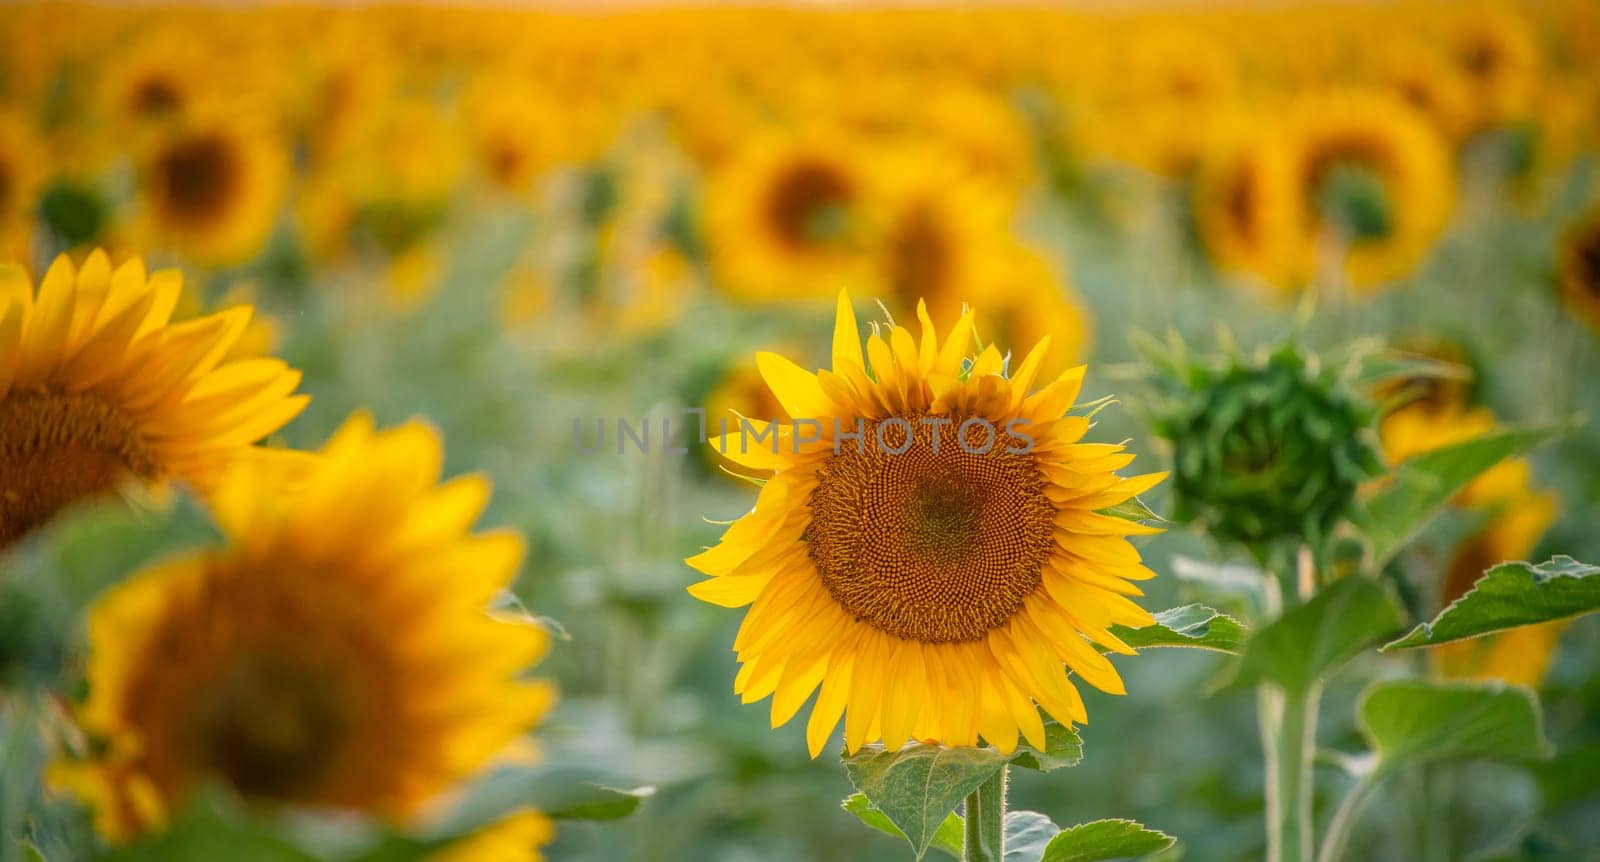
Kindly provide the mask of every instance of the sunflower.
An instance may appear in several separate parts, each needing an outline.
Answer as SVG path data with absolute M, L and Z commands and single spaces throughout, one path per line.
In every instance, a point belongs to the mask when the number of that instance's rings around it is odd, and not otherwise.
M 1427 120 L 1390 92 L 1353 90 L 1308 95 L 1300 99 L 1284 121 L 1294 190 L 1298 273 L 1308 281 L 1326 266 L 1324 258 L 1331 251 L 1342 252 L 1337 262 L 1357 289 L 1373 289 L 1408 274 L 1424 257 L 1449 218 L 1454 193 L 1448 151 Z
M 896 310 L 911 312 L 920 298 L 926 298 L 933 315 L 954 316 L 965 298 L 959 291 L 977 281 L 997 248 L 1011 242 L 1011 220 L 1016 206 L 1014 194 L 975 173 L 956 156 L 940 149 L 914 148 L 887 159 L 882 193 L 872 201 L 881 211 L 874 219 L 883 233 L 877 242 L 881 278 Z
M 470 532 L 489 497 L 488 481 L 477 475 L 440 483 L 442 451 L 438 435 L 419 421 L 376 433 L 369 418 L 357 415 L 336 432 L 317 458 L 297 471 L 251 464 L 226 474 L 213 497 L 213 511 L 227 543 L 147 568 L 105 594 L 89 611 L 88 699 L 81 708 L 82 725 L 93 743 L 89 757 L 59 763 L 55 779 L 93 805 L 99 830 L 119 841 L 159 828 L 200 784 L 216 780 L 251 800 L 338 808 L 368 813 L 396 825 L 413 824 L 428 802 L 484 767 L 540 719 L 554 701 L 551 686 L 519 677 L 546 650 L 547 636 L 541 628 L 486 612 L 490 601 L 514 579 L 524 547 L 515 532 Z
M 1570 312 L 1600 332 L 1600 208 L 1587 215 L 1564 235 L 1558 254 L 1557 281 L 1561 298 Z
M 1489 5 L 1456 18 L 1446 37 L 1455 65 L 1466 82 L 1473 111 L 1474 131 L 1526 118 L 1530 112 L 1539 87 L 1539 55 L 1538 38 L 1530 22 L 1507 6 Z
M 529 87 L 508 88 L 502 77 L 510 73 L 486 72 L 466 101 L 470 145 L 480 173 L 494 186 L 506 192 L 525 193 L 560 159 L 556 143 L 560 136 L 551 130 L 560 128 L 549 105 Z
M 1219 269 L 1232 272 L 1249 272 L 1274 289 L 1293 285 L 1292 260 L 1295 238 L 1295 185 L 1288 154 L 1280 137 L 1271 134 L 1261 123 L 1242 120 L 1233 124 L 1229 132 L 1220 134 L 1200 162 L 1192 192 L 1192 209 L 1196 228 L 1210 258 Z
M 708 434 L 712 440 L 737 427 L 741 417 L 761 417 L 768 421 L 785 422 L 792 419 L 764 381 L 757 363 L 753 359 L 748 361 L 734 361 L 724 368 L 704 402 Z M 742 467 L 729 456 L 716 452 L 714 448 L 710 450 L 711 459 L 729 474 L 736 476 L 756 475 L 763 479 L 770 476 L 770 470 L 753 471 Z
M 195 105 L 212 97 L 216 70 L 227 65 L 209 47 L 210 41 L 187 29 L 169 26 L 148 31 L 108 62 L 99 82 L 101 109 L 108 120 L 113 139 L 136 135 L 179 118 Z
M 56 259 L 35 293 L 27 275 L 18 266 L 0 267 L 0 548 L 9 545 L 71 503 L 111 492 L 127 478 L 150 480 L 176 479 L 205 488 L 230 461 L 247 455 L 250 445 L 283 426 L 303 409 L 308 397 L 291 395 L 301 376 L 279 360 L 263 358 L 228 363 L 222 360 L 248 326 L 253 310 L 245 306 L 175 324 L 168 324 L 181 290 L 181 277 L 171 270 L 147 278 L 143 263 L 133 259 L 113 271 L 106 255 L 96 250 L 78 271 L 65 255 Z
M 1521 458 L 1504 461 L 1477 477 L 1453 502 L 1488 519 L 1486 525 L 1463 541 L 1453 554 L 1441 588 L 1440 603 L 1444 607 L 1467 593 L 1487 569 L 1506 561 L 1527 558 L 1557 516 L 1560 502 L 1553 493 L 1534 486 L 1530 462 Z M 1566 621 L 1556 621 L 1444 645 L 1432 650 L 1436 668 L 1443 677 L 1493 679 L 1536 687 L 1547 671 Z M 1494 428 L 1494 417 L 1488 410 L 1448 402 L 1418 401 L 1387 416 L 1381 426 L 1385 453 L 1393 463 L 1479 436 Z
M 968 358 L 975 335 L 973 312 L 965 312 L 942 343 L 924 307 L 918 308 L 922 339 L 891 323 L 870 335 L 864 352 L 848 296 L 840 294 L 831 369 L 811 374 L 774 353 L 757 354 L 761 374 L 795 425 L 758 423 L 718 439 L 713 446 L 747 469 L 773 471 L 752 511 L 731 524 L 719 544 L 686 561 L 709 578 L 688 588 L 696 598 L 726 607 L 750 606 L 734 645 L 741 666 L 733 687 L 747 703 L 772 695 L 772 726 L 785 724 L 820 687 L 807 727 L 808 748 L 815 757 L 843 716 L 847 751 L 881 738 L 891 749 L 911 738 L 972 747 L 982 738 L 1006 753 L 1015 749 L 1019 732 L 1034 747 L 1046 742 L 1037 703 L 1062 722 L 1086 720 L 1085 705 L 1062 665 L 1103 691 L 1122 693 L 1122 681 L 1099 649 L 1134 652 L 1108 630 L 1115 624 L 1148 625 L 1152 618 L 1126 597 L 1141 594 L 1129 581 L 1152 577 L 1127 537 L 1156 529 L 1098 512 L 1155 486 L 1166 474 L 1121 478 L 1114 472 L 1133 461 L 1122 445 L 1080 443 L 1090 420 L 1066 415 L 1084 380 L 1081 365 L 1029 395 L 1049 345 L 1046 337 L 1006 377 L 1007 359 L 992 343 Z
M 707 230 L 712 251 L 712 263 L 719 287 L 737 297 L 767 300 L 823 297 L 832 288 L 862 284 L 872 278 L 871 237 L 864 203 L 871 198 L 872 173 L 858 147 L 847 137 L 817 133 L 797 136 L 769 135 L 755 139 L 711 180 L 706 208 Z
M 287 155 L 280 142 L 270 133 L 244 122 L 231 121 L 219 113 L 173 124 L 148 141 L 139 160 L 139 183 L 144 212 L 144 226 L 156 243 L 169 244 L 199 263 L 217 266 L 240 263 L 257 253 L 265 244 L 273 228 L 287 180 Z
M 429 857 L 427 862 L 540 862 L 544 858 L 538 849 L 551 842 L 555 836 L 554 824 L 549 818 L 535 811 L 528 810 L 519 812 Z
M 1088 356 L 1093 341 L 1093 321 L 1086 305 L 1074 289 L 1065 271 L 1035 249 L 1013 240 L 987 253 L 985 270 L 977 277 L 971 299 L 972 303 L 983 309 L 997 341 L 1005 344 L 1034 344 L 1048 336 L 1051 340 L 1052 352 L 1041 357 L 1039 376 L 1043 379 L 1051 379 Z
M 33 213 L 40 181 L 44 172 L 44 154 L 32 130 L 22 119 L 7 112 L 0 112 L 0 259 L 27 259 L 33 224 Z

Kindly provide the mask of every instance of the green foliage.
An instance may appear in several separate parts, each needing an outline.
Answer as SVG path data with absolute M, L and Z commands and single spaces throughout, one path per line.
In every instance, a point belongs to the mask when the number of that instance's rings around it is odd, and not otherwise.
M 655 792 L 652 786 L 624 789 L 607 786 L 604 777 L 586 769 L 540 765 L 502 769 L 478 782 L 434 831 L 435 837 L 454 837 L 470 833 L 523 809 L 533 808 L 556 820 L 612 820 L 628 816 Z
M 1146 348 L 1166 398 L 1153 411 L 1152 430 L 1173 446 L 1174 520 L 1201 524 L 1219 541 L 1248 549 L 1261 560 L 1284 548 L 1307 542 L 1319 550 L 1336 525 L 1351 516 L 1357 487 L 1382 471 L 1374 434 L 1375 410 L 1350 387 L 1346 367 L 1325 367 L 1290 340 L 1254 357 L 1236 356 L 1191 360 L 1180 343 Z
M 1439 448 L 1406 460 L 1395 469 L 1387 487 L 1366 502 L 1359 521 L 1371 542 L 1376 567 L 1382 567 L 1456 495 L 1476 477 L 1505 459 L 1528 451 L 1554 437 L 1559 429 L 1551 427 L 1495 430 L 1463 442 Z
M 1386 774 L 1400 768 L 1444 760 L 1490 759 L 1521 760 L 1549 757 L 1552 750 L 1543 733 L 1540 709 L 1530 693 L 1523 689 L 1496 684 L 1438 683 L 1414 680 L 1399 680 L 1377 683 L 1364 694 L 1359 709 L 1361 726 L 1378 756 L 1377 774 Z
M 1535 565 L 1524 562 L 1503 563 L 1488 570 L 1469 591 L 1439 613 L 1432 621 L 1420 624 L 1408 634 L 1385 645 L 1383 651 L 1430 646 L 1484 635 L 1517 627 L 1567 618 L 1600 610 L 1600 567 L 1581 563 L 1565 556 L 1558 556 L 1546 563 Z
M 1023 744 L 1011 755 L 1010 764 L 1041 772 L 1049 772 L 1078 765 L 1083 757 L 1083 743 L 1075 728 L 1047 718 L 1045 722 L 1046 746 L 1042 751 Z
M 890 752 L 879 746 L 869 746 L 843 759 L 851 783 L 899 829 L 920 859 L 932 843 L 949 814 L 971 793 L 1002 770 L 1010 758 L 991 748 L 951 748 L 917 743 Z
M 1236 619 L 1204 605 L 1192 604 L 1170 609 L 1153 615 L 1156 624 L 1135 629 L 1120 625 L 1112 627 L 1111 632 L 1130 646 L 1139 649 L 1159 647 L 1195 648 L 1233 654 L 1239 654 L 1248 634 L 1244 625 Z
M 1304 692 L 1365 648 L 1402 626 L 1401 611 L 1388 591 L 1374 581 L 1354 576 L 1342 579 L 1260 629 L 1247 640 L 1232 684 L 1237 685 L 1271 682 L 1290 692 Z
M 1081 824 L 1062 831 L 1051 840 L 1041 858 L 1041 862 L 1101 862 L 1107 860 L 1143 857 L 1166 849 L 1174 845 L 1176 839 L 1161 832 L 1149 829 L 1134 821 L 1121 819 L 1107 819 Z
M 882 812 L 875 808 L 864 794 L 857 792 L 848 797 L 841 803 L 841 807 L 858 818 L 865 824 L 886 834 L 903 839 L 907 836 Z M 957 859 L 962 856 L 964 836 L 962 816 L 952 813 L 945 817 L 936 830 L 929 845 L 930 849 L 938 850 Z

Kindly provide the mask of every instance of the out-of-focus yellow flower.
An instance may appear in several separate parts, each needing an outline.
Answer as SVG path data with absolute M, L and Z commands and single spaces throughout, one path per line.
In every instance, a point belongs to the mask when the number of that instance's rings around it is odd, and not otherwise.
M 1509 459 L 1483 473 L 1458 495 L 1454 503 L 1487 517 L 1487 524 L 1458 547 L 1442 580 L 1440 603 L 1446 605 L 1464 595 L 1485 570 L 1502 562 L 1523 559 L 1530 554 L 1558 514 L 1560 500 L 1552 493 L 1535 487 L 1527 459 Z M 1453 678 L 1497 679 L 1537 687 L 1553 658 L 1557 639 L 1566 622 L 1553 622 L 1441 646 L 1432 651 L 1440 675 Z M 1420 401 L 1385 416 L 1380 427 L 1386 458 L 1396 463 L 1433 450 L 1475 438 L 1493 429 L 1495 422 L 1491 411 L 1448 402 Z
M 909 315 L 924 297 L 935 314 L 959 315 L 961 303 L 973 298 L 964 295 L 992 265 L 992 259 L 1014 244 L 1012 221 L 1016 206 L 1014 192 L 975 172 L 961 157 L 942 148 L 926 147 L 894 149 L 884 155 L 880 191 L 869 204 L 877 210 L 872 220 L 883 233 L 876 245 L 883 284 L 896 312 Z
M 1297 272 L 1306 281 L 1333 268 L 1343 272 L 1358 290 L 1376 289 L 1411 272 L 1428 253 L 1452 211 L 1454 192 L 1449 153 L 1428 121 L 1390 92 L 1348 90 L 1310 94 L 1298 100 L 1284 120 L 1291 174 L 1296 180 Z
M 139 157 L 140 227 L 152 245 L 172 247 L 198 263 L 217 266 L 241 263 L 262 250 L 274 227 L 288 179 L 288 157 L 281 140 L 257 118 L 233 117 L 220 112 L 187 118 L 169 125 L 147 140 Z
M 1257 119 L 1239 118 L 1232 123 L 1228 132 L 1219 135 L 1202 159 L 1193 188 L 1193 210 L 1196 228 L 1210 257 L 1220 270 L 1252 273 L 1273 288 L 1293 287 L 1298 215 L 1296 195 L 1301 191 L 1292 170 L 1291 153 L 1270 125 Z
M 991 252 L 986 270 L 973 287 L 971 305 L 985 310 L 979 333 L 986 341 L 1005 344 L 1037 343 L 1047 337 L 1051 340 L 1051 355 L 1041 356 L 1039 370 L 1042 375 L 1059 374 L 1089 356 L 1093 335 L 1093 322 L 1087 305 L 1076 293 L 1066 272 L 1033 248 L 1014 242 L 1008 246 Z
M 37 195 L 45 170 L 44 153 L 33 131 L 23 119 L 9 112 L 0 112 L 0 259 L 28 260 Z
M 836 133 L 816 131 L 800 135 L 766 134 L 752 139 L 742 153 L 711 178 L 706 203 L 707 229 L 717 287 L 738 298 L 768 300 L 824 298 L 845 285 L 873 284 L 873 230 L 867 205 L 877 178 L 875 167 L 857 139 Z
M 214 52 L 214 44 L 199 33 L 182 26 L 170 25 L 157 27 L 144 33 L 105 64 L 100 81 L 101 108 L 107 119 L 111 140 L 120 142 L 181 118 L 198 105 L 212 98 L 219 70 L 228 64 Z
M 1537 35 L 1529 21 L 1508 4 L 1483 4 L 1449 20 L 1445 35 L 1448 48 L 1468 86 L 1474 131 L 1525 118 L 1529 115 L 1539 83 L 1539 59 Z
M 369 418 L 359 416 L 344 424 L 318 456 L 293 471 L 259 466 L 231 471 L 216 490 L 212 511 L 228 543 L 152 566 L 107 593 L 89 612 L 89 695 L 81 710 L 82 727 L 97 744 L 84 760 L 57 762 L 53 778 L 94 806 L 98 830 L 118 842 L 159 828 L 201 783 L 218 780 L 252 801 L 328 806 L 365 812 L 396 824 L 409 824 L 430 800 L 477 772 L 540 719 L 555 699 L 551 685 L 518 677 L 546 651 L 548 636 L 538 626 L 489 613 L 489 605 L 516 577 L 524 541 L 511 531 L 471 532 L 490 495 L 487 479 L 471 475 L 440 483 L 442 451 L 437 433 L 417 422 L 375 433 Z M 516 827 L 538 840 L 548 831 L 531 821 Z
M 554 824 L 549 818 L 535 811 L 528 810 L 516 813 L 468 838 L 428 857 L 428 862 L 541 862 L 545 858 L 539 849 L 554 840 L 556 832 Z
M 1587 214 L 1563 235 L 1558 251 L 1557 270 L 1557 283 L 1561 299 L 1569 311 L 1600 333 L 1600 208 Z
M 562 158 L 560 142 L 568 133 L 550 100 L 537 89 L 512 78 L 510 72 L 486 72 L 481 75 L 465 103 L 472 153 L 480 174 L 496 187 L 511 193 L 525 193 Z
M 1459 142 L 1471 129 L 1476 120 L 1469 83 L 1459 67 L 1435 45 L 1419 38 L 1389 43 L 1379 58 L 1378 80 L 1380 85 L 1390 87 L 1410 106 L 1429 119 L 1447 142 Z
M 147 277 L 142 261 L 132 260 L 113 270 L 107 255 L 96 250 L 79 270 L 64 255 L 56 260 L 35 292 L 25 271 L 14 265 L 0 266 L 0 548 L 10 544 L 69 505 L 113 492 L 125 481 L 182 481 L 207 490 L 232 462 L 261 453 L 248 447 L 285 425 L 304 408 L 308 397 L 292 395 L 301 377 L 276 358 L 223 361 L 252 318 L 248 305 L 178 323 L 169 323 L 181 292 L 181 277 L 173 270 Z

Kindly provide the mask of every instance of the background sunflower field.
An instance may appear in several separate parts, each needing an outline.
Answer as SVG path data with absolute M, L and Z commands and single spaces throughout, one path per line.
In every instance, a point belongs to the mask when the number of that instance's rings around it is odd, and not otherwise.
M 728 7 L 195 6 L 22 3 L 0 7 L 0 260 L 0 442 L 0 860 L 209 859 L 249 846 L 247 859 L 866 860 L 901 858 L 907 848 L 839 807 L 852 785 L 831 754 L 810 758 L 802 726 L 778 728 L 732 693 L 736 618 L 684 594 L 697 575 L 684 565 L 756 499 L 735 465 L 700 445 L 683 409 L 784 419 L 752 356 L 770 349 L 810 369 L 823 364 L 840 291 L 870 320 L 913 321 L 920 299 L 943 328 L 974 306 L 983 337 L 1017 352 L 1050 335 L 1049 379 L 1084 361 L 1099 441 L 1126 441 L 1154 471 L 1174 461 L 1158 342 L 1247 355 L 1287 337 L 1329 366 L 1351 349 L 1384 345 L 1437 372 L 1370 389 L 1376 445 L 1388 466 L 1507 429 L 1556 428 L 1547 441 L 1482 473 L 1381 569 L 1403 621 L 1429 621 L 1502 560 L 1600 559 L 1600 7 L 1590 0 L 1398 3 L 889 5 L 835 3 Z M 1593 617 L 1535 625 L 1420 652 L 1366 653 L 1326 681 L 1313 786 L 1319 823 L 1339 806 L 1338 751 L 1367 747 L 1357 704 L 1373 679 L 1496 680 L 1532 691 L 1551 755 L 1435 763 L 1375 786 L 1344 851 L 1351 860 L 1600 860 L 1600 626 Z M 1069 822 L 1129 817 L 1180 840 L 1159 859 L 1265 859 L 1264 786 L 1254 693 L 1226 683 L 1233 659 L 1209 651 L 1164 650 L 1117 661 L 1127 696 L 1085 690 L 1084 760 L 1070 771 L 1014 778 L 1012 803 Z M 118 742 L 125 727 L 180 723 L 175 739 L 205 739 L 205 729 L 282 727 L 182 708 L 186 661 L 245 642 L 269 597 L 303 616 L 305 641 L 358 679 L 394 679 L 392 735 L 337 792 L 303 798 L 295 784 L 232 788 L 129 776 L 150 751 Z M 1154 513 L 1203 523 L 1141 539 L 1147 610 L 1201 603 L 1246 618 L 1263 561 L 1225 543 L 1251 528 L 1183 510 L 1169 481 L 1143 496 Z M 124 463 L 143 480 L 102 505 L 68 506 L 112 485 L 81 452 L 47 464 L 36 454 L 86 415 L 27 413 L 43 399 L 105 392 L 114 381 L 146 439 L 202 453 Z M 380 591 L 323 640 L 321 582 L 393 570 Z M 235 795 L 355 809 L 358 822 L 259 814 Z M 161 691 L 174 708 L 118 715 L 106 691 Z M 536 785 L 473 782 L 487 765 L 536 762 Z M 189 571 L 248 572 L 235 591 L 184 590 Z M 216 452 L 258 443 L 275 456 L 223 473 Z M 460 581 L 413 589 L 406 577 L 425 561 Z M 270 664 L 248 676 L 252 697 L 287 680 Z M 617 420 L 651 433 L 649 452 L 621 444 Z M 1316 470 L 1285 478 L 1285 510 Z

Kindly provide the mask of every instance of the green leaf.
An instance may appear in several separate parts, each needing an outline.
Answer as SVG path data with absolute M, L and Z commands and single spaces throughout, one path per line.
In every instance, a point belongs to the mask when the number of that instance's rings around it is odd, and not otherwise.
M 1150 521 L 1162 521 L 1162 519 L 1137 497 L 1133 497 L 1115 506 L 1097 510 L 1098 513 L 1137 522 Z
M 1352 575 L 1337 582 L 1253 634 L 1247 641 L 1232 684 L 1239 685 L 1270 681 L 1291 692 L 1301 692 L 1371 644 L 1402 626 L 1401 611 L 1388 591 L 1372 580 Z
M 1558 556 L 1548 562 L 1536 566 L 1525 562 L 1507 562 L 1490 568 L 1469 591 L 1443 610 L 1430 622 L 1420 624 L 1407 635 L 1385 645 L 1383 651 L 1430 646 L 1493 633 L 1513 628 L 1567 618 L 1600 610 L 1600 567 L 1582 563 L 1565 556 Z
M 1519 760 L 1547 758 L 1553 750 L 1543 734 L 1540 710 L 1529 691 L 1500 684 L 1440 683 L 1412 680 L 1379 682 L 1366 691 L 1359 706 L 1360 725 L 1379 757 L 1378 775 L 1401 767 L 1442 760 L 1484 759 Z
M 850 780 L 904 835 L 919 859 L 923 856 L 948 816 L 967 795 L 1002 769 L 1009 758 L 990 748 L 952 748 L 914 743 L 895 751 L 888 751 L 880 746 L 869 746 L 843 759 Z
M 655 789 L 649 786 L 625 789 L 609 786 L 602 777 L 589 770 L 571 767 L 535 766 L 502 769 L 479 781 L 431 833 L 433 837 L 456 837 L 472 833 L 520 810 L 533 808 L 556 820 L 614 820 L 630 815 Z
M 1120 625 L 1111 627 L 1112 633 L 1134 648 L 1181 647 L 1204 649 L 1234 654 L 1238 654 L 1247 635 L 1245 626 L 1236 619 L 1204 605 L 1192 604 L 1167 610 L 1154 615 L 1155 624 L 1135 629 Z
M 1398 380 L 1447 380 L 1465 383 L 1471 381 L 1473 374 L 1469 367 L 1422 354 L 1395 349 L 1382 349 L 1361 357 L 1359 373 L 1354 381 L 1356 385 L 1364 388 Z
M 1049 844 L 1061 830 L 1050 818 L 1043 814 L 1031 811 L 1010 811 L 1004 817 L 1004 851 L 1003 862 L 1040 862 Z
M 1060 832 L 1048 845 L 1040 862 L 1099 862 L 1105 860 L 1142 857 L 1171 847 L 1175 842 L 1174 838 L 1158 831 L 1148 829 L 1133 820 L 1107 819 L 1078 825 Z
M 264 823 L 248 819 L 220 794 L 208 791 L 197 796 L 168 827 L 159 833 L 127 845 L 114 848 L 101 857 L 108 862 L 163 862 L 176 859 L 227 859 L 231 862 L 316 862 L 317 856 L 298 847 Z
M 1387 486 L 1368 501 L 1363 510 L 1361 520 L 1372 543 L 1376 569 L 1380 568 L 1424 526 L 1461 490 L 1480 474 L 1507 458 L 1524 453 L 1549 440 L 1562 430 L 1556 426 L 1528 429 L 1499 429 L 1466 441 L 1431 451 L 1409 459 L 1396 467 Z
M 1044 723 L 1046 735 L 1046 745 L 1043 750 L 1035 749 L 1025 744 L 1018 747 L 1010 759 L 1010 763 L 1024 768 L 1045 772 L 1076 766 L 1083 759 L 1083 743 L 1075 728 L 1048 718 Z
M 840 805 L 844 810 L 854 815 L 865 824 L 886 834 L 904 839 L 905 835 L 887 816 L 873 806 L 864 794 L 858 792 L 846 798 Z M 951 812 L 939 826 L 929 846 L 957 859 L 961 858 L 964 846 L 964 830 L 962 817 Z

